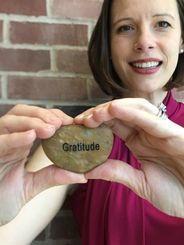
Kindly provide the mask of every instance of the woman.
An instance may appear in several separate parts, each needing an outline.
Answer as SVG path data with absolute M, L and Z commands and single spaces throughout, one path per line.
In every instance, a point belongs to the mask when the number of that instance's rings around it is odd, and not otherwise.
M 125 117 L 127 111 L 122 108 L 125 103 L 131 107 L 134 101 L 128 100 L 115 100 L 88 111 L 76 118 L 75 122 L 91 127 L 96 127 L 105 121 L 112 128 L 115 134 L 124 139 L 125 143 L 117 137 L 110 158 L 117 161 L 111 160 L 87 174 L 86 178 L 112 180 L 113 182 L 97 180 L 89 181 L 87 185 L 78 190 L 73 198 L 73 205 L 74 213 L 80 225 L 83 239 L 82 244 L 154 244 L 183 244 L 183 237 L 182 232 L 184 224 L 183 181 L 183 156 L 181 159 L 181 153 L 173 155 L 171 151 L 173 143 L 169 139 L 163 153 L 163 140 L 165 136 L 165 130 L 160 134 L 161 140 L 156 142 L 154 137 L 146 137 L 140 128 L 131 130 L 136 123 L 134 116 L 130 119 L 129 132 L 123 132 L 127 126 Z M 184 106 L 173 100 L 171 92 L 166 91 L 182 84 L 184 79 L 182 70 L 183 62 L 183 42 L 184 20 L 183 16 L 184 2 L 172 0 L 168 1 L 124 0 L 104 1 L 103 9 L 90 43 L 89 55 L 91 67 L 96 79 L 104 91 L 116 98 L 125 97 L 142 97 L 157 106 L 163 101 L 167 108 L 167 114 L 170 120 L 184 127 Z M 81 210 L 85 210 L 82 217 L 82 224 L 78 216 L 82 214 Z M 155 124 L 154 132 L 161 124 Z M 150 150 L 154 144 L 154 150 Z M 114 181 L 124 184 L 116 184 Z M 140 102 L 145 105 L 145 101 Z
M 84 124 L 90 127 L 96 127 L 102 123 L 106 123 L 116 134 L 114 146 L 108 161 L 85 175 L 87 179 L 92 179 L 78 188 L 71 197 L 74 213 L 80 228 L 82 244 L 89 245 L 100 245 L 107 244 L 111 245 L 174 244 L 183 244 L 184 209 L 183 200 L 184 189 L 183 184 L 183 170 L 184 158 L 183 154 L 184 128 L 184 112 L 183 105 L 173 100 L 171 92 L 166 90 L 182 85 L 183 41 L 183 16 L 184 2 L 173 0 L 162 1 L 154 0 L 119 0 L 113 1 L 105 0 L 100 17 L 93 35 L 90 47 L 90 64 L 95 77 L 104 91 L 118 99 L 89 110 L 75 118 L 75 123 Z M 68 190 L 68 186 L 60 186 L 40 194 L 25 206 L 17 217 L 12 222 L 0 228 L 0 236 L 9 244 L 13 241 L 18 241 L 17 244 L 28 244 L 50 220 L 58 210 Z M 34 171 L 50 163 L 40 148 L 28 166 L 28 170 Z M 160 111 L 162 116 L 165 112 L 156 108 L 162 101 L 167 107 L 167 113 L 168 119 L 158 117 Z M 43 205 L 48 207 L 46 214 Z M 118 98 L 131 97 L 126 99 Z M 31 212 L 34 208 L 35 212 Z

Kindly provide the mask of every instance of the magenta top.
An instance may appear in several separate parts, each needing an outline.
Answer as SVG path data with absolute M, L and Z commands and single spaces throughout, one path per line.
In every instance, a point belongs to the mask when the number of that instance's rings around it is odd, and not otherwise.
M 74 193 L 71 197 L 71 202 L 74 215 L 79 226 L 81 237 L 82 245 L 166 245 L 184 245 L 184 219 L 170 216 L 165 214 L 153 206 L 148 202 L 138 196 L 128 188 L 121 184 L 113 182 L 100 180 L 89 180 L 87 184 L 82 184 Z M 171 92 L 168 93 L 163 103 L 167 106 L 167 114 L 170 120 L 171 120 L 184 127 L 184 104 L 175 101 L 172 96 Z M 120 138 L 116 136 L 114 141 L 114 145 L 111 154 L 109 158 L 123 160 L 138 169 L 139 164 Z

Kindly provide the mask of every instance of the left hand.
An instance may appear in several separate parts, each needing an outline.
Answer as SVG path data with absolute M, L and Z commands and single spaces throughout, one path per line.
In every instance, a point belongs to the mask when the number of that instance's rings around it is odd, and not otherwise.
M 158 117 L 158 109 L 153 105 L 144 99 L 119 99 L 98 106 L 87 111 L 75 118 L 75 123 L 86 125 L 88 127 L 96 127 L 103 123 L 112 128 L 113 132 L 124 140 L 127 146 L 139 161 L 140 165 L 140 169 L 136 169 L 128 164 L 118 160 L 108 160 L 103 164 L 86 174 L 86 178 L 91 179 L 101 179 L 119 182 L 127 186 L 140 196 L 150 202 L 156 207 L 167 214 L 180 217 L 184 217 L 184 204 L 183 200 L 184 196 L 184 128 L 169 120 L 164 120 Z
M 7 114 L 0 118 L 0 225 L 7 223 L 15 217 L 26 203 L 39 193 L 44 190 L 53 186 L 76 183 L 81 182 L 85 182 L 86 180 L 82 174 L 78 174 L 66 171 L 53 165 L 48 166 L 34 172 L 30 172 L 26 170 L 27 158 L 34 142 L 36 138 L 42 139 L 51 137 L 60 126 L 74 123 L 73 119 L 61 111 L 56 109 L 46 109 L 38 107 L 25 105 L 17 105 L 10 110 Z M 43 157 L 42 160 L 47 162 L 36 162 L 36 166 L 46 166 L 48 160 Z

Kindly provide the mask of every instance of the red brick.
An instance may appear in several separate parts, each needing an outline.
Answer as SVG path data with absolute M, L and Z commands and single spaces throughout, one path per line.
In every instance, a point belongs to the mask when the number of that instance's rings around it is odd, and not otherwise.
M 14 99 L 18 99 L 53 100 L 66 101 L 87 100 L 87 94 L 86 83 L 85 79 L 75 78 L 58 78 L 38 77 L 10 76 L 8 79 L 8 97 Z
M 71 24 L 54 24 L 38 23 L 34 23 L 22 22 L 24 23 L 16 22 L 12 22 L 11 24 L 10 35 L 11 42 L 16 43 L 45 44 L 51 44 L 49 45 L 56 44 L 83 46 L 86 46 L 88 41 L 87 34 L 87 26 L 85 25 Z
M 77 73 L 90 74 L 91 72 L 88 63 L 87 51 L 71 50 L 59 50 L 57 54 L 57 63 L 58 69 L 64 72 L 73 72 Z
M 46 0 L 31 0 L 33 1 L 27 0 L 0 0 L 0 12 L 3 13 L 11 14 L 26 15 L 31 15 L 35 16 L 46 15 Z
M 7 70 L 26 71 L 35 71 L 46 70 L 50 69 L 50 56 L 49 51 L 37 50 L 14 49 L 2 49 L 1 47 L 0 52 L 0 58 L 1 56 L 0 63 L 0 70 Z
M 97 18 L 99 15 L 101 9 L 101 5 L 102 5 L 101 1 L 87 0 L 74 0 L 70 1 L 66 0 L 53 0 L 52 13 L 53 16 L 57 16 L 67 18 L 72 18 L 77 19 L 75 18 L 92 19 L 97 19 Z
M 104 100 L 102 99 L 107 100 L 111 98 L 109 97 L 103 92 L 99 86 L 94 80 L 90 80 L 88 83 L 88 86 L 89 96 L 91 100 L 96 100 L 100 99 Z

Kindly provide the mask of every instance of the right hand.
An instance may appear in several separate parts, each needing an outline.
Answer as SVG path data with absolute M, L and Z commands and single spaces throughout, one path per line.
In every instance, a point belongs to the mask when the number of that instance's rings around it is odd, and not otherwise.
M 95 168 L 86 174 L 86 179 L 100 179 L 113 181 L 124 184 L 138 195 L 149 202 L 162 211 L 170 215 L 184 218 L 184 204 L 183 200 L 184 194 L 184 128 L 180 126 L 168 119 L 164 120 L 158 117 L 158 108 L 146 100 L 139 98 L 128 98 L 111 101 L 90 109 L 75 118 L 75 122 L 79 124 L 83 124 L 88 127 L 94 128 L 103 123 L 109 126 L 115 134 L 122 138 L 127 146 L 139 162 L 139 169 L 135 168 L 128 163 L 118 160 L 109 159 L 101 165 Z

